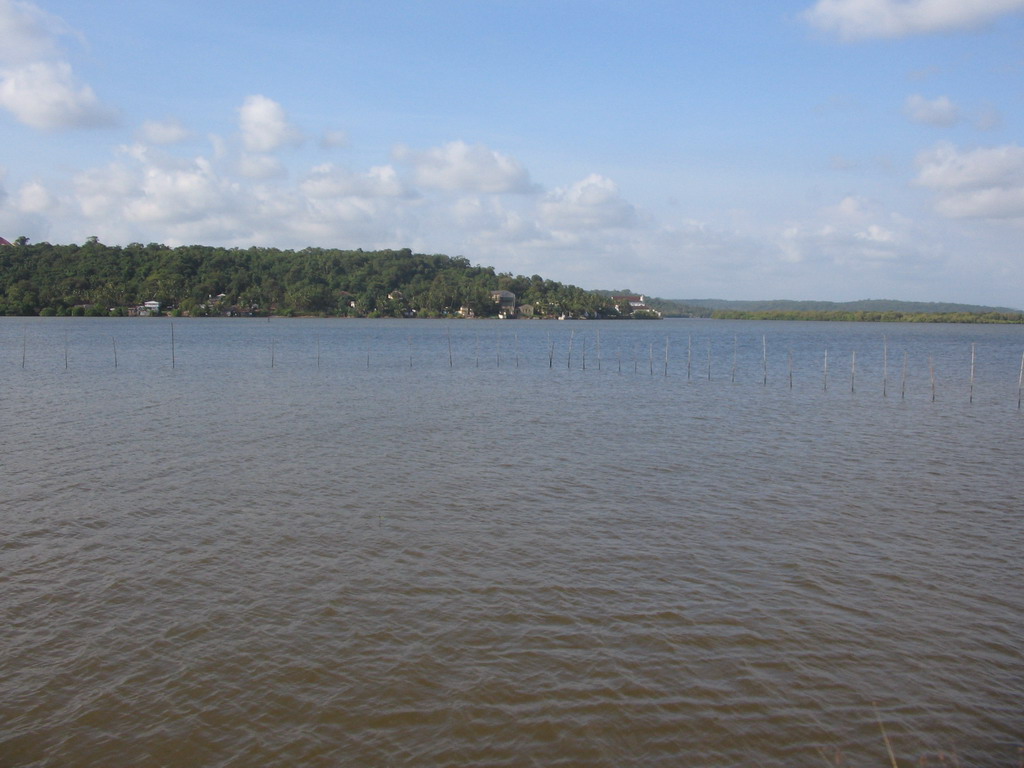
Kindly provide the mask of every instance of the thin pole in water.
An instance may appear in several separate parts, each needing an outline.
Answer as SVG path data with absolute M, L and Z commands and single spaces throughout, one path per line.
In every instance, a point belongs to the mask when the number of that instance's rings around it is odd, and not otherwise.
M 971 360 L 970 379 L 969 402 L 973 404 L 973 394 L 975 375 L 975 361 L 976 357 L 975 352 L 975 343 L 972 342 L 971 347 Z
M 27 336 L 27 329 L 23 329 L 23 335 L 22 354 L 21 365 L 22 369 L 25 369 L 26 365 Z
M 1024 384 L 1024 353 L 1022 353 L 1021 365 L 1019 377 L 1018 382 L 1018 410 L 1022 409 L 1021 408 L 1021 402 L 1022 384 Z
M 596 333 L 596 350 L 598 365 L 598 370 L 600 371 L 602 367 L 601 343 L 600 334 L 600 329 Z
M 175 341 L 174 326 L 173 321 L 170 325 L 171 335 L 171 353 L 172 369 L 175 368 Z
M 738 347 L 738 335 L 734 335 L 733 361 L 731 373 L 731 383 L 735 383 L 735 378 L 737 365 Z
M 691 380 L 691 373 L 692 351 L 692 334 L 688 334 L 688 339 L 687 366 L 687 381 Z
M 554 346 L 554 342 L 549 333 L 548 337 L 549 343 L 549 369 L 553 368 Z
M 792 352 L 791 348 L 787 353 L 787 363 L 788 377 L 789 387 L 792 391 L 793 385 L 793 375 Z
M 931 399 L 933 403 L 936 398 L 936 388 L 935 373 L 934 362 L 933 358 L 929 355 L 929 365 L 931 385 Z
M 762 358 L 763 362 L 763 385 L 766 386 L 767 382 L 767 354 L 766 339 L 766 335 L 763 335 L 762 339 L 763 345 L 763 354 Z
M 114 364 L 115 370 L 118 366 L 117 351 L 116 342 L 116 338 L 112 336 L 113 354 Z
M 828 351 L 827 346 L 824 353 L 823 383 L 823 391 L 827 391 L 828 381 Z
M 649 343 L 649 371 L 650 375 L 653 375 L 653 343 Z
M 856 366 L 856 352 L 855 349 L 852 353 L 851 362 L 851 393 L 855 392 Z
M 495 339 L 496 365 L 496 367 L 500 369 L 501 362 L 500 347 L 500 337 L 496 332 Z
M 883 335 L 883 397 L 887 397 L 887 364 L 888 356 L 887 339 L 885 335 Z
M 475 332 L 475 364 L 478 369 L 479 367 L 480 341 L 479 330 Z
M 708 340 L 707 359 L 707 378 L 709 382 L 711 379 L 711 365 L 712 347 L 712 343 L 710 339 Z
M 668 376 L 669 354 L 669 340 L 668 336 L 665 337 L 664 360 L 664 376 L 667 377 Z
M 276 360 L 275 361 L 276 355 L 276 338 L 272 337 L 271 342 L 271 364 L 272 370 L 275 366 Z
M 320 342 L 320 338 L 319 333 L 316 338 L 316 349 L 317 353 L 316 357 L 317 369 L 320 369 L 321 355 Z
M 65 370 L 67 370 L 69 366 L 68 353 L 68 334 L 66 329 L 64 332 L 64 352 Z
M 587 338 L 585 335 L 582 340 L 582 369 L 586 371 L 586 367 L 587 342 Z
M 575 333 L 575 329 L 573 329 L 570 334 L 568 343 L 567 366 L 568 369 L 571 369 L 571 361 L 572 357 L 573 345 Z
M 905 392 L 907 375 L 908 365 L 908 355 L 906 351 L 904 351 L 901 379 L 901 400 L 905 399 Z
M 514 335 L 515 349 L 515 363 L 517 369 L 519 366 L 519 345 L 518 334 L 517 331 Z
M 447 338 L 449 358 L 449 365 L 451 369 L 453 367 L 453 363 L 452 344 L 451 339 L 450 326 L 446 328 L 447 332 Z

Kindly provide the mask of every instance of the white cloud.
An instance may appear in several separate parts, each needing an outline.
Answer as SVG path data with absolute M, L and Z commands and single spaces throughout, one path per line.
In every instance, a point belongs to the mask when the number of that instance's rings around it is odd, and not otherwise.
M 189 131 L 176 119 L 169 119 L 162 121 L 145 121 L 140 132 L 143 140 L 151 144 L 166 145 L 175 144 L 184 141 L 190 137 Z
M 52 210 L 56 201 L 43 184 L 36 182 L 31 182 L 22 186 L 17 195 L 16 204 L 17 209 L 25 213 L 33 213 L 44 214 Z
M 916 181 L 920 185 L 935 190 L 938 195 L 936 207 L 939 212 L 948 217 L 959 218 L 1024 219 L 1024 148 L 1014 144 L 961 151 L 950 143 L 944 142 L 918 156 L 919 173 Z
M 540 206 L 540 218 L 546 225 L 558 230 L 577 230 L 631 227 L 636 223 L 636 209 L 619 196 L 617 185 L 612 180 L 597 174 L 592 175 L 565 188 L 557 188 L 546 195 Z
M 1001 15 L 1024 10 L 1024 0 L 820 0 L 804 14 L 804 18 L 814 26 L 825 31 L 835 33 L 847 40 L 874 38 L 895 38 L 909 35 L 968 29 L 990 21 Z
M 344 147 L 348 145 L 348 136 L 346 132 L 342 130 L 335 130 L 326 130 L 321 137 L 320 143 L 323 148 L 331 148 Z
M 267 179 L 287 176 L 287 170 L 280 160 L 272 155 L 243 153 L 238 162 L 238 170 L 241 175 L 250 179 Z
M 0 0 L 0 60 L 5 66 L 0 69 L 0 107 L 8 110 L 21 122 L 32 127 L 49 130 L 100 126 L 111 124 L 116 119 L 113 111 L 102 105 L 91 87 L 78 81 L 70 64 L 63 57 L 57 36 L 69 34 L 69 30 L 60 19 L 43 11 L 32 3 L 15 0 Z
M 904 112 L 912 121 L 937 126 L 947 126 L 955 123 L 960 119 L 959 110 L 948 97 L 944 96 L 929 100 L 917 93 L 908 97 L 904 106 Z
M 356 196 L 371 197 L 404 197 L 407 193 L 394 168 L 389 165 L 372 167 L 367 173 L 356 173 L 333 164 L 325 164 L 314 168 L 300 186 L 302 192 L 307 196 L 314 199 L 325 199 Z
M 480 145 L 470 145 L 462 141 L 454 141 L 442 146 L 422 151 L 416 151 L 404 146 L 395 147 L 394 154 L 395 159 L 412 167 L 416 184 L 451 191 L 487 193 L 523 193 L 533 191 L 527 172 L 515 159 Z
M 0 0 L 0 40 L 4 41 L 0 49 L 0 62 L 12 65 L 21 65 L 59 57 L 58 35 L 68 34 L 69 30 L 62 20 L 44 11 L 32 3 L 19 0 Z
M 254 153 L 268 153 L 287 145 L 294 145 L 302 142 L 302 133 L 288 121 L 286 113 L 279 103 L 261 95 L 253 95 L 246 98 L 239 110 L 239 122 L 245 149 Z
M 52 62 L 42 61 L 0 71 L 0 106 L 12 112 L 19 121 L 32 127 L 43 129 L 58 129 L 94 127 L 112 124 L 115 119 L 114 113 L 102 105 L 90 87 L 77 83 L 70 65 L 65 62 Z

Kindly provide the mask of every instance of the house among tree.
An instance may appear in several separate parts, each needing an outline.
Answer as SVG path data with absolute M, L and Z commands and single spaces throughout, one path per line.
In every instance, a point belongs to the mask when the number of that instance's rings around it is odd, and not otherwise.
M 514 293 L 506 290 L 497 290 L 489 292 L 493 302 L 498 305 L 498 315 L 499 319 L 508 319 L 516 317 L 515 304 L 516 298 Z
M 13 245 L 13 244 L 4 238 L 0 236 L 0 246 L 9 246 Z
M 136 316 L 143 317 L 154 315 L 159 315 L 161 306 L 159 301 L 148 301 L 143 304 L 135 307 L 133 314 Z
M 646 304 L 645 295 L 624 295 L 622 296 L 613 296 L 612 301 L 620 313 L 623 313 L 623 308 L 628 304 L 630 316 L 636 312 L 647 312 L 660 317 L 661 313 Z

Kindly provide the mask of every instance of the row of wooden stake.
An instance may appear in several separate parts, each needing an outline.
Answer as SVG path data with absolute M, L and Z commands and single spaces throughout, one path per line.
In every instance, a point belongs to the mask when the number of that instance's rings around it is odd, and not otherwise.
M 883 368 L 882 387 L 883 397 L 888 397 L 888 340 L 883 336 Z M 976 359 L 976 345 L 972 342 L 969 387 L 969 402 L 973 403 Z M 909 355 L 904 350 L 900 383 L 900 397 L 905 398 Z M 768 381 L 767 348 L 767 337 L 762 335 L 762 383 L 766 386 Z M 1021 409 L 1024 386 L 1024 354 L 1022 354 L 1018 385 L 1018 397 L 1017 408 Z M 688 336 L 687 350 L 687 380 L 692 380 L 693 356 L 692 336 Z M 936 399 L 936 381 L 934 359 L 928 356 L 932 402 Z M 829 349 L 825 348 L 823 364 L 823 390 L 827 391 L 829 382 Z M 855 349 L 851 355 L 850 390 L 856 392 L 856 373 L 857 353 Z M 735 383 L 738 361 L 738 337 L 734 336 L 731 382 Z M 170 323 L 170 356 L 172 369 L 176 366 L 174 323 Z M 571 369 L 574 349 L 575 333 L 574 329 L 569 335 L 566 366 Z M 793 389 L 793 358 L 791 349 L 787 354 L 788 388 Z M 548 356 L 549 368 L 554 368 L 555 342 L 548 334 Z M 451 332 L 447 329 L 448 365 L 454 368 L 454 359 Z M 707 349 L 707 380 L 712 379 L 712 345 L 709 338 Z M 669 374 L 669 339 L 666 335 L 664 345 L 664 376 Z M 654 346 L 651 342 L 648 351 L 649 373 L 654 374 Z M 65 370 L 69 367 L 68 335 L 64 333 L 64 356 Z M 602 365 L 600 332 L 595 339 L 599 371 Z M 23 337 L 21 367 L 26 368 L 27 330 Z M 271 338 L 271 367 L 276 367 L 276 338 Z M 316 336 L 316 365 L 319 370 L 321 362 L 320 336 Z M 111 336 L 114 367 L 118 366 L 117 345 L 116 338 Z M 519 367 L 520 359 L 518 334 L 515 334 L 515 367 Z M 587 369 L 587 347 L 585 337 L 582 352 L 582 369 Z M 476 339 L 476 368 L 480 365 L 479 333 Z M 500 344 L 496 344 L 496 365 L 501 366 Z M 412 344 L 409 337 L 409 368 L 413 366 Z M 622 372 L 621 350 L 617 350 L 618 373 Z M 366 368 L 370 367 L 371 355 L 369 347 L 366 351 Z M 639 362 L 634 354 L 633 361 L 634 373 L 638 372 Z

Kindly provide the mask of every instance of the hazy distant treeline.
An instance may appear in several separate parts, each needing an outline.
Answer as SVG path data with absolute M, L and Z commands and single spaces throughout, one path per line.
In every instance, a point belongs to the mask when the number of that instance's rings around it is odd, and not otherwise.
M 883 312 L 861 311 L 816 311 L 812 310 L 770 311 L 747 311 L 719 309 L 713 311 L 711 317 L 717 319 L 772 320 L 803 320 L 865 322 L 920 322 L 943 323 L 1024 323 L 1024 312 L 909 312 L 889 311 Z

